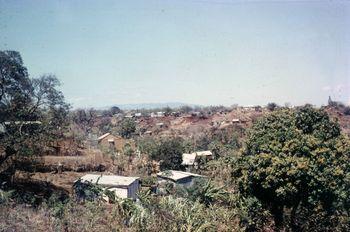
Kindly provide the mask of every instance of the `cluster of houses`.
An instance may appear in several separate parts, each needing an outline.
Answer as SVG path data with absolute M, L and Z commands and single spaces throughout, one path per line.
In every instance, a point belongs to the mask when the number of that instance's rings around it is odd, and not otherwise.
M 144 116 L 148 116 L 154 118 L 158 118 L 163 117 L 165 116 L 165 112 L 164 112 L 158 111 L 160 112 L 152 112 L 148 115 L 144 115 L 140 112 L 133 113 L 129 113 L 124 116 L 124 118 L 138 118 Z
M 104 189 L 114 192 L 116 196 L 123 199 L 128 198 L 136 200 L 138 192 L 140 188 L 140 177 L 130 177 L 113 175 L 95 174 L 87 174 L 79 179 L 81 182 L 86 183 L 86 182 L 96 184 L 100 186 Z M 199 178 L 204 178 L 205 176 L 200 175 L 185 171 L 172 170 L 168 170 L 157 173 L 157 186 L 163 186 L 167 183 L 171 183 L 175 185 L 180 185 L 184 187 L 188 187 L 192 186 L 195 180 Z M 213 154 L 209 151 L 203 151 L 199 152 L 195 152 L 190 154 L 183 154 L 183 160 L 182 164 L 188 168 L 192 167 L 196 164 L 196 160 L 200 157 L 211 158 Z

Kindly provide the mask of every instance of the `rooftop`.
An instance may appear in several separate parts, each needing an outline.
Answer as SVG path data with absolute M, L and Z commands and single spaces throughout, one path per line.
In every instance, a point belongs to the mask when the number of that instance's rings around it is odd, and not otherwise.
M 99 137 L 98 136 L 98 140 L 101 140 L 110 135 L 110 133 L 107 133 L 103 135 Z
M 91 174 L 87 174 L 80 178 L 82 182 L 89 182 L 101 185 L 108 186 L 128 186 L 134 182 L 136 180 L 140 178 L 138 177 L 129 177 L 113 175 L 109 175 Z
M 212 152 L 210 151 L 199 151 L 197 152 L 193 152 L 198 156 L 211 156 L 212 154 Z
M 192 176 L 193 177 L 204 177 L 204 176 L 192 173 L 180 171 L 173 170 L 170 170 L 166 171 L 157 173 L 157 176 L 160 177 L 166 178 L 170 179 L 174 181 L 178 181 L 178 180 Z

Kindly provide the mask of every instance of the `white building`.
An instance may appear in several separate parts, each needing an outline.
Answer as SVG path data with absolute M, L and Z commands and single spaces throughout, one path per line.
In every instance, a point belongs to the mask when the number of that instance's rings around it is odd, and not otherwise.
M 190 153 L 192 154 L 185 153 L 183 154 L 182 155 L 182 165 L 187 166 L 193 166 L 195 162 L 196 157 L 196 153 Z
M 233 118 L 231 122 L 234 123 L 240 123 L 240 119 L 236 118 L 234 118 L 234 120 Z
M 200 157 L 204 157 L 204 158 L 206 161 L 212 159 L 213 154 L 212 153 L 211 151 L 199 151 L 188 154 L 186 153 L 185 152 L 182 156 L 182 165 L 186 167 L 186 171 L 191 171 L 193 167 L 196 169 L 198 168 L 198 162 L 196 162 Z
M 165 115 L 165 113 L 163 112 L 157 112 L 155 113 L 153 112 L 149 115 L 154 118 L 155 117 L 164 117 Z
M 179 171 L 171 170 L 167 170 L 169 171 L 160 172 L 157 174 L 159 186 L 169 181 L 175 184 L 178 184 L 187 187 L 193 185 L 195 179 L 198 178 L 203 178 L 204 176 L 188 172 Z
M 130 177 L 111 175 L 89 174 L 87 174 L 80 178 L 81 182 L 88 182 L 99 185 L 105 189 L 114 192 L 116 196 L 123 199 L 126 198 L 136 199 L 136 194 L 138 191 L 140 187 L 139 181 L 139 177 Z
M 160 122 L 161 123 L 156 123 L 156 126 L 159 128 L 163 128 L 164 127 L 164 123 Z

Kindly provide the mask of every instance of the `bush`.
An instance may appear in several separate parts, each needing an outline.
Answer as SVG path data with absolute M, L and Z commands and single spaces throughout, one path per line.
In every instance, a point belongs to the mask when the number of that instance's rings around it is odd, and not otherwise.
M 218 187 L 213 184 L 210 180 L 201 179 L 197 179 L 196 181 L 195 179 L 194 185 L 186 189 L 187 190 L 187 194 L 190 200 L 195 201 L 197 201 L 203 204 L 208 207 L 208 206 L 213 204 L 214 202 L 218 202 L 225 201 L 228 196 L 228 193 L 222 188 L 224 187 Z
M 12 195 L 13 195 L 13 191 L 4 191 L 0 189 L 0 204 L 7 203 L 9 202 Z
M 74 183 L 73 187 L 75 196 L 78 201 L 86 201 L 84 200 L 90 201 L 94 201 L 102 198 L 103 192 L 103 190 L 99 185 L 88 182 L 82 182 L 80 179 Z

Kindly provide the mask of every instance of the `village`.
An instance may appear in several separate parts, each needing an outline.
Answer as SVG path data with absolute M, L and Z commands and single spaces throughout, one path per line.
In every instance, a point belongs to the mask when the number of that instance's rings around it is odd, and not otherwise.
M 120 199 L 128 198 L 136 200 L 138 192 L 147 189 L 154 194 L 164 194 L 168 186 L 190 187 L 199 179 L 210 179 L 212 174 L 203 168 L 209 162 L 224 156 L 224 154 L 218 154 L 217 148 L 214 153 L 210 150 L 193 150 L 200 139 L 204 137 L 221 133 L 232 133 L 237 135 L 237 140 L 241 141 L 245 137 L 246 129 L 262 116 L 272 110 L 265 107 L 256 106 L 244 107 L 235 106 L 230 108 L 226 107 L 215 107 L 192 109 L 184 109 L 160 111 L 155 112 L 135 110 L 123 112 L 118 109 L 118 113 L 112 114 L 105 111 L 95 111 L 89 125 L 85 125 L 82 120 L 80 125 L 72 119 L 71 130 L 75 130 L 73 140 L 68 137 L 53 144 L 53 149 L 47 151 L 47 155 L 42 156 L 38 162 L 32 167 L 35 173 L 20 171 L 15 176 L 19 181 L 29 176 L 32 183 L 48 182 L 63 190 L 64 194 L 70 195 L 75 192 L 74 186 L 77 181 L 99 185 L 105 190 L 111 191 Z M 166 138 L 180 137 L 190 142 L 190 148 L 181 154 L 181 160 L 177 170 L 167 169 L 161 169 L 162 160 L 152 160 L 143 147 L 143 141 L 162 138 Z M 348 122 L 350 118 L 342 116 L 342 113 L 333 108 L 328 108 L 329 112 L 339 119 L 345 133 L 349 133 L 350 129 Z M 132 124 L 133 129 L 124 138 L 121 131 L 116 127 L 126 121 Z M 77 141 L 76 136 L 83 130 L 84 139 Z M 82 110 L 77 110 L 71 114 L 78 114 Z M 106 201 L 108 203 L 108 197 L 104 196 Z M 236 149 L 241 146 L 238 143 Z
M 56 1 L 20 1 L 0 0 L 0 232 L 254 232 L 348 232 L 350 226 L 350 0 L 321 1 L 309 0 L 210 0 Z
M 207 150 L 190 150 L 186 153 L 181 154 L 180 170 L 160 170 L 162 160 L 149 160 L 149 154 L 145 154 L 141 142 L 147 139 L 180 137 L 194 143 L 204 135 L 225 131 L 236 131 L 240 137 L 244 135 L 244 129 L 260 116 L 263 111 L 261 107 L 238 107 L 230 109 L 223 107 L 213 107 L 206 109 L 197 109 L 198 111 L 180 109 L 176 111 L 166 110 L 172 112 L 159 111 L 147 113 L 136 111 L 119 112 L 113 115 L 99 111 L 94 112 L 91 125 L 85 126 L 84 122 L 77 123 L 73 121 L 70 127 L 75 136 L 72 140 L 68 137 L 57 142 L 47 151 L 47 155 L 41 156 L 37 163 L 32 168 L 37 171 L 31 174 L 21 171 L 16 174 L 18 181 L 29 175 L 32 182 L 48 182 L 59 188 L 63 189 L 66 194 L 70 194 L 74 192 L 73 186 L 76 181 L 80 180 L 100 185 L 105 189 L 112 189 L 117 197 L 137 199 L 137 191 L 144 187 L 152 187 L 152 192 L 159 193 L 163 191 L 168 182 L 181 186 L 187 187 L 192 185 L 195 179 L 202 178 L 210 178 L 201 174 L 200 165 L 204 166 L 208 162 L 220 157 Z M 132 122 L 135 127 L 131 134 L 123 137 L 115 128 L 125 121 Z M 153 181 L 152 186 L 144 181 L 147 177 L 152 177 L 157 181 Z M 77 141 L 76 138 L 78 133 L 83 134 L 84 139 Z M 71 114 L 81 112 L 77 110 Z

